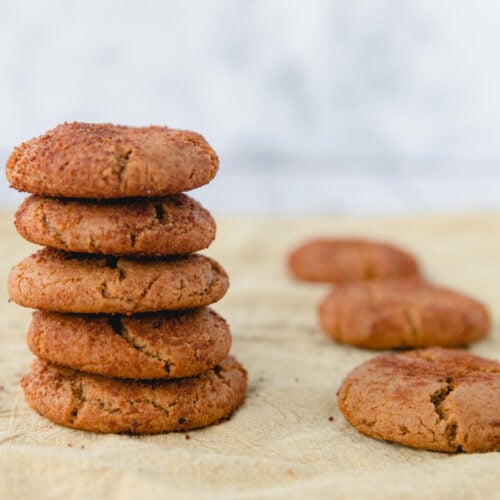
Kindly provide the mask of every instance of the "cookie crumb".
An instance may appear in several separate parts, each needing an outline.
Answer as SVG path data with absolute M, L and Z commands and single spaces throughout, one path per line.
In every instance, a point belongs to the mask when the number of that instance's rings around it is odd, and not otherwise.
M 332 416 L 331 416 L 327 419 L 331 422 L 335 421 L 334 420 L 334 417 Z
M 191 439 L 191 436 L 187 434 L 185 436 L 186 441 L 187 440 Z
M 80 449 L 84 449 L 85 447 L 86 446 L 82 445 L 81 444 Z
M 288 469 L 287 471 L 288 475 L 293 476 L 295 475 L 293 470 L 292 469 Z
M 73 446 L 71 445 L 73 444 L 69 443 L 66 445 L 71 448 Z

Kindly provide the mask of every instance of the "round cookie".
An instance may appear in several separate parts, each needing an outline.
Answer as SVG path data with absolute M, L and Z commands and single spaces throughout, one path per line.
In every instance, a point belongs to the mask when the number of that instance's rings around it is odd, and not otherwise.
M 211 425 L 228 416 L 243 402 L 246 393 L 247 375 L 243 367 L 231 356 L 213 368 L 195 377 L 167 380 L 145 381 L 116 379 L 92 375 L 61 367 L 42 360 L 35 361 L 31 372 L 21 380 L 27 402 L 43 416 L 60 425 L 93 432 L 114 433 L 152 434 L 193 429 Z
M 19 190 L 41 195 L 75 198 L 109 198 L 162 196 L 189 190 L 210 182 L 216 174 L 218 167 L 218 156 L 201 135 L 190 131 L 185 131 L 156 126 L 142 127 L 128 127 L 109 124 L 95 124 L 74 122 L 61 124 L 40 136 L 23 143 L 14 150 L 7 162 L 6 173 L 11 186 Z
M 323 329 L 337 341 L 369 349 L 385 349 L 409 347 L 443 346 L 447 347 L 467 345 L 487 335 L 490 327 L 490 317 L 485 305 L 459 293 L 441 288 L 416 280 L 382 280 L 380 281 L 362 281 L 336 286 L 319 306 L 319 317 Z
M 208 247 L 215 237 L 216 226 L 213 217 L 197 202 L 183 193 L 162 198 L 114 200 L 103 201 L 51 198 L 34 195 L 27 198 L 18 209 L 15 219 L 16 228 L 25 239 L 34 243 L 67 251 L 116 255 L 166 255 L 191 253 Z
M 339 406 L 346 420 L 360 432 L 374 438 L 391 441 L 417 448 L 449 452 L 461 451 L 470 452 L 500 451 L 500 363 L 457 350 L 437 348 L 382 355 L 363 364 L 350 373 L 343 382 L 338 393 Z
M 288 261 L 288 266 L 291 274 L 297 279 L 316 282 L 329 282 L 342 283 L 357 280 L 381 279 L 402 277 L 407 278 L 418 278 L 420 273 L 418 264 L 415 258 L 406 252 L 391 245 L 358 239 L 317 239 L 304 244 L 290 253 Z
M 8 279 L 8 291 L 11 299 L 22 306 L 50 311 L 80 313 L 116 313 L 127 314 L 191 308 L 208 305 L 221 299 L 228 289 L 229 281 L 226 272 L 217 262 L 205 256 L 194 254 L 186 256 L 135 259 L 129 258 L 101 257 L 70 253 L 48 248 L 44 248 L 23 260 L 12 269 Z
M 231 345 L 231 335 L 226 321 L 208 307 L 190 310 L 140 314 L 128 317 L 119 315 L 105 316 L 66 314 L 41 311 L 34 312 L 27 338 L 28 346 L 35 355 L 51 362 L 77 370 L 112 377 L 141 379 L 174 378 L 192 376 L 212 368 L 228 356 Z

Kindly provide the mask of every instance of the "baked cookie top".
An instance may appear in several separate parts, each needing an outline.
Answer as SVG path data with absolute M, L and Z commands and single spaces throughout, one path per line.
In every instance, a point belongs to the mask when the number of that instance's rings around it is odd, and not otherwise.
M 363 364 L 351 372 L 343 382 L 338 393 L 339 406 L 347 421 L 359 431 L 373 438 L 392 441 L 412 447 L 449 452 L 461 451 L 470 452 L 500 451 L 500 363 L 459 350 L 435 348 L 396 353 L 379 356 Z
M 223 268 L 214 260 L 199 254 L 183 256 L 156 258 L 124 258 L 94 256 L 64 252 L 59 250 L 44 248 L 23 260 L 12 269 L 8 279 L 8 290 L 11 299 L 22 306 L 58 312 L 85 313 L 118 313 L 127 314 L 191 308 L 208 305 L 221 299 L 228 289 L 229 279 Z
M 316 239 L 302 245 L 291 252 L 288 259 L 289 272 L 297 279 L 308 281 L 343 283 L 358 280 L 366 280 L 395 277 L 418 278 L 420 273 L 418 263 L 412 255 L 392 245 L 378 242 L 359 239 Z
M 201 135 L 190 131 L 177 130 L 159 126 L 139 127 L 120 126 L 107 123 L 97 124 L 74 122 L 59 125 L 53 129 L 16 147 L 7 162 L 6 173 L 11 186 L 19 190 L 41 195 L 75 198 L 109 198 L 162 196 L 189 190 L 208 183 L 216 174 L 218 167 L 218 156 Z
M 148 199 L 140 198 L 99 201 L 43 197 L 36 195 L 26 198 L 16 213 L 15 224 L 18 231 L 24 238 L 31 242 L 67 251 L 116 255 L 166 255 L 191 253 L 208 247 L 215 237 L 216 225 L 210 213 L 197 202 L 185 194 L 178 194 L 165 197 Z
M 83 430 L 106 433 L 154 434 L 205 427 L 229 416 L 243 401 L 246 393 L 247 375 L 243 367 L 231 356 L 211 369 L 195 377 L 168 380 L 142 381 L 111 378 L 88 374 L 55 365 L 43 360 L 35 360 L 32 371 L 21 380 L 27 401 L 37 412 L 57 424 Z
M 369 349 L 386 349 L 407 347 L 447 346 L 447 347 L 467 345 L 487 335 L 491 322 L 489 312 L 483 304 L 460 293 L 431 285 L 417 280 L 382 280 L 365 282 L 361 281 L 336 286 L 319 306 L 319 317 L 323 329 L 337 341 Z
M 231 345 L 231 335 L 226 321 L 212 310 L 206 307 L 189 310 L 139 314 L 133 316 L 64 314 L 41 311 L 34 312 L 27 338 L 28 346 L 34 354 L 43 359 L 77 370 L 113 377 L 142 379 L 173 378 L 192 376 L 212 368 L 228 356 Z

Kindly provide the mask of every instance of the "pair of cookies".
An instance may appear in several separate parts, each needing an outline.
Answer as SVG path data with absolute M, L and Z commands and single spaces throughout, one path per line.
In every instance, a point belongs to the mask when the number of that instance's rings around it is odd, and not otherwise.
M 96 432 L 156 433 L 204 427 L 230 415 L 245 399 L 247 372 L 230 354 L 231 336 L 227 322 L 207 306 L 221 299 L 229 287 L 228 276 L 218 262 L 195 252 L 208 247 L 215 237 L 215 222 L 208 211 L 182 192 L 208 183 L 217 173 L 218 161 L 216 154 L 199 134 L 160 127 L 137 128 L 76 123 L 64 124 L 16 148 L 7 162 L 7 177 L 14 188 L 32 193 L 16 212 L 15 226 L 25 239 L 46 247 L 15 265 L 7 282 L 11 299 L 23 306 L 36 309 L 28 333 L 28 346 L 39 358 L 22 383 L 27 400 L 36 411 L 58 424 Z
M 324 330 L 337 341 L 363 348 L 380 349 L 426 347 L 422 349 L 379 356 L 354 369 L 344 380 L 337 394 L 340 408 L 347 421 L 360 432 L 374 438 L 391 441 L 417 448 L 448 452 L 483 452 L 500 450 L 500 364 L 456 349 L 442 348 L 466 345 L 486 336 L 490 326 L 490 316 L 484 305 L 459 293 L 430 285 L 421 280 L 418 263 L 414 257 L 393 246 L 360 240 L 316 240 L 300 247 L 290 255 L 289 266 L 292 274 L 300 280 L 334 282 L 336 286 L 319 307 L 320 320 Z
M 458 292 L 431 285 L 421 279 L 420 267 L 414 256 L 394 246 L 371 241 L 350 239 L 352 240 L 315 240 L 300 247 L 291 253 L 288 266 L 295 277 L 302 280 L 335 283 L 334 288 L 319 306 L 319 318 L 323 330 L 337 341 L 367 349 L 413 348 L 434 346 L 453 347 L 467 345 L 486 336 L 491 324 L 489 312 L 483 304 Z

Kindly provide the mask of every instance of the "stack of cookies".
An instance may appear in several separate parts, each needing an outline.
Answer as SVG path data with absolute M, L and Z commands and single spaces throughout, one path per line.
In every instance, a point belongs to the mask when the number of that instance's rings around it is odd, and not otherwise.
M 59 425 L 99 432 L 156 433 L 205 427 L 230 415 L 245 398 L 247 377 L 244 369 L 230 354 L 231 335 L 226 321 L 207 306 L 222 298 L 230 284 L 226 273 L 217 262 L 196 252 L 209 246 L 215 236 L 215 221 L 201 205 L 181 192 L 209 183 L 219 169 L 217 155 L 199 134 L 160 127 L 135 128 L 101 124 L 66 123 L 16 148 L 7 162 L 7 176 L 13 188 L 31 193 L 16 213 L 16 227 L 23 238 L 46 247 L 15 265 L 7 282 L 11 299 L 21 305 L 36 309 L 28 334 L 28 346 L 39 357 L 22 383 L 28 403 L 41 414 Z

